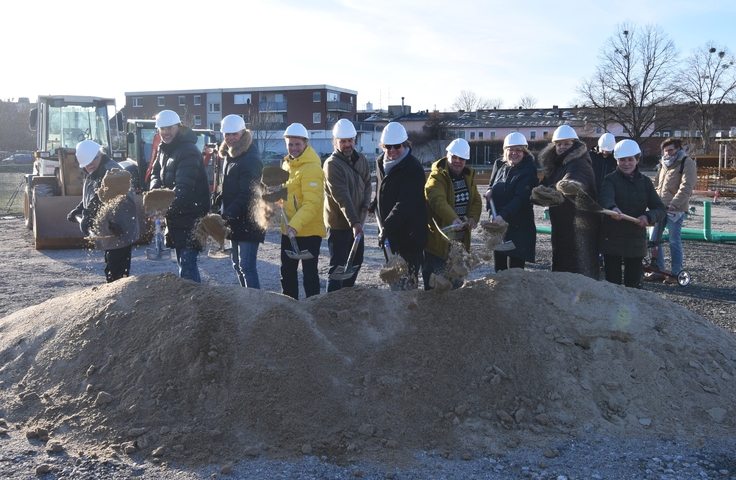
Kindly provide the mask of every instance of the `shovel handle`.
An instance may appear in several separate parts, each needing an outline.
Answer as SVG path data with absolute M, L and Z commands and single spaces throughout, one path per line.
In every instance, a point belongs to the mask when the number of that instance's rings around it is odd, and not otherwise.
M 612 210 L 606 209 L 604 209 L 600 212 L 606 215 L 612 216 L 621 215 L 622 219 L 629 221 L 633 223 L 639 224 L 639 220 L 638 219 L 628 215 L 622 213 L 620 214 L 617 212 Z

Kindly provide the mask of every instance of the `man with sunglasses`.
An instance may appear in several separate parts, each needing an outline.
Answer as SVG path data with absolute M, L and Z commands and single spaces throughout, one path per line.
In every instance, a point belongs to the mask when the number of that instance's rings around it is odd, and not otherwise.
M 428 240 L 428 220 L 424 194 L 425 174 L 421 163 L 411 153 L 411 145 L 404 127 L 399 123 L 391 122 L 381 132 L 380 147 L 385 151 L 376 159 L 376 191 L 372 206 L 383 228 L 379 233 L 379 244 L 383 249 L 387 240 L 393 253 L 401 256 L 408 264 L 408 278 L 394 287 L 414 289 L 418 287 L 418 273 L 423 262 L 423 252 Z

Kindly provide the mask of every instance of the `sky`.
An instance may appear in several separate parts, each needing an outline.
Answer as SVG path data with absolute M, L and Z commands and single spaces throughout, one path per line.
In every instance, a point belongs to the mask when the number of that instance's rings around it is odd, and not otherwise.
M 677 0 L 538 1 L 478 0 L 224 0 L 198 3 L 130 0 L 111 4 L 82 0 L 70 3 L 27 0 L 3 5 L 3 74 L 0 78 L 0 100 L 51 94 L 87 95 L 117 98 L 118 109 L 124 106 L 126 92 L 197 89 L 307 85 L 329 85 L 358 91 L 357 107 L 362 110 L 369 101 L 375 109 L 401 104 L 401 96 L 412 109 L 449 111 L 462 89 L 486 98 L 502 98 L 504 108 L 516 108 L 522 96 L 534 96 L 540 109 L 583 103 L 575 89 L 595 72 L 601 49 L 619 24 L 630 23 L 640 27 L 655 23 L 673 40 L 682 57 L 710 42 L 736 52 L 736 0 L 697 2 Z

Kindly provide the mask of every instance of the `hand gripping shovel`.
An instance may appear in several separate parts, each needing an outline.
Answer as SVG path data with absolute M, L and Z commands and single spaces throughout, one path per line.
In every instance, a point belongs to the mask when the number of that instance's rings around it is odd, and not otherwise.
M 353 266 L 353 260 L 362 236 L 359 232 L 355 237 L 352 247 L 347 258 L 346 265 L 344 266 L 337 266 L 333 273 L 329 275 L 329 279 L 342 281 L 351 278 L 358 270 L 359 266 Z
M 494 248 L 494 250 L 502 252 L 503 251 L 508 251 L 513 250 L 516 248 L 512 240 L 507 241 L 503 241 Z M 492 198 L 489 201 L 491 207 L 491 211 L 494 221 L 497 216 L 495 205 Z
M 300 250 L 297 243 L 295 235 L 288 235 L 292 246 L 292 250 L 285 250 L 286 255 L 292 259 L 301 260 L 311 259 L 315 257 L 307 250 Z M 288 219 L 282 206 L 281 211 L 282 217 L 285 224 L 287 231 L 289 227 Z
M 561 191 L 566 197 L 574 197 L 572 200 L 576 207 L 582 210 L 598 213 L 600 213 L 611 216 L 621 215 L 622 219 L 629 221 L 633 223 L 639 224 L 639 220 L 631 216 L 624 214 L 620 214 L 613 210 L 605 209 L 589 196 L 580 186 L 577 182 L 561 180 L 557 185 L 557 190 Z

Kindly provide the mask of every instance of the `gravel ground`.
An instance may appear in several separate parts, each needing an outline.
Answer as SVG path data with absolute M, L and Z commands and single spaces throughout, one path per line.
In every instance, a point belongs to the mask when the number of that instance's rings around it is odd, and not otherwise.
M 81 452 L 48 453 L 47 444 L 25 438 L 23 427 L 0 419 L 0 478 L 97 479 L 127 479 L 280 478 L 461 479 L 472 478 L 505 479 L 530 478 L 585 479 L 631 478 L 652 479 L 736 478 L 736 438 L 726 440 L 661 438 L 621 439 L 596 437 L 593 432 L 584 438 L 570 437 L 543 450 L 511 447 L 504 452 L 475 452 L 466 458 L 454 458 L 445 452 L 426 451 L 398 466 L 363 464 L 336 465 L 327 459 L 310 456 L 292 462 L 243 459 L 232 466 L 214 465 L 195 470 L 181 470 L 175 465 L 150 463 L 138 458 L 88 458 Z M 5 261 L 0 267 L 0 317 L 48 299 L 104 283 L 101 253 L 80 250 L 38 251 L 33 249 L 31 236 L 19 218 L 2 218 L 0 222 L 0 243 Z M 732 333 L 736 333 L 736 252 L 732 243 L 684 242 L 685 268 L 692 274 L 692 282 L 687 288 L 646 282 L 644 289 L 679 304 Z M 263 289 L 279 292 L 278 232 L 272 228 L 259 252 L 259 267 Z M 200 258 L 204 282 L 216 285 L 236 285 L 235 276 L 226 257 L 213 252 Z M 375 247 L 375 224 L 367 225 L 368 242 L 366 260 L 358 281 L 375 288 L 387 288 L 377 280 L 383 257 Z M 712 229 L 716 232 L 736 233 L 736 200 L 720 199 L 712 211 Z M 175 271 L 174 261 L 153 262 L 145 259 L 145 246 L 134 250 L 133 274 Z M 549 237 L 541 233 L 538 238 L 538 263 L 527 266 L 529 270 L 549 270 L 551 257 Z M 696 213 L 685 221 L 685 228 L 701 229 L 704 197 L 695 197 L 692 203 L 696 208 Z M 327 248 L 324 241 L 320 263 L 322 279 L 326 281 Z M 471 279 L 492 273 L 492 267 L 485 265 L 472 273 Z M 547 225 L 541 209 L 536 209 L 539 225 Z M 5 417 L 4 409 L 0 405 L 0 417 Z

